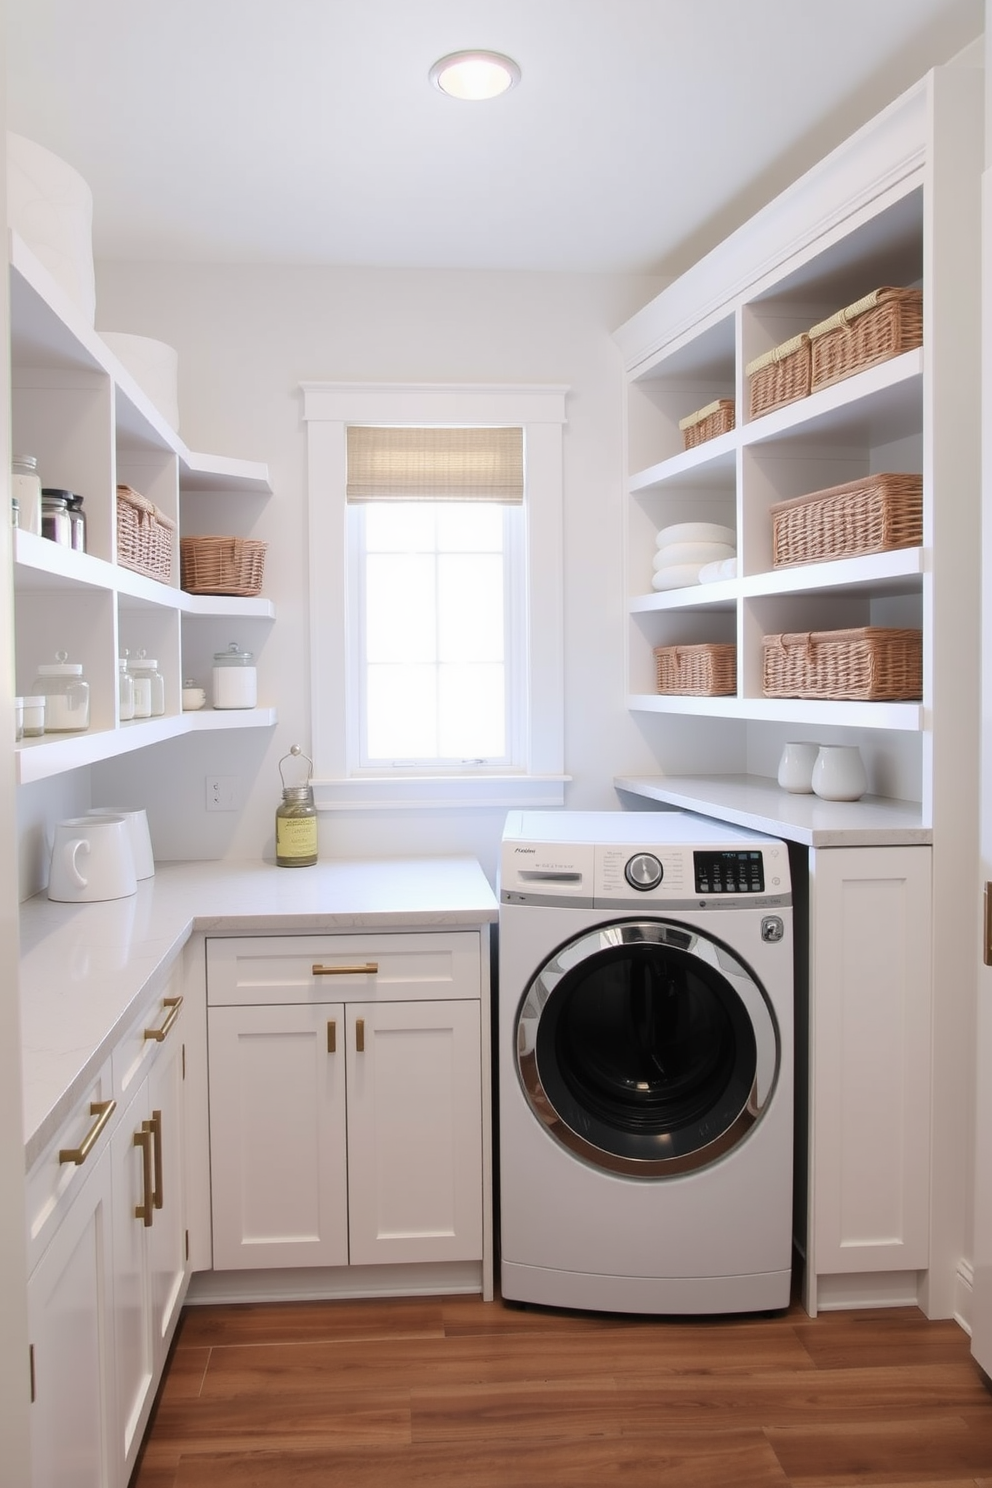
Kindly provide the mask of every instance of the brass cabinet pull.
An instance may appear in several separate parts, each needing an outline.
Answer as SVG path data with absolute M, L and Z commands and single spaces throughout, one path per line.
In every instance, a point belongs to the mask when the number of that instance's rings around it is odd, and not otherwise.
M 159 1209 L 163 1208 L 163 1172 L 162 1149 L 162 1110 L 153 1110 L 151 1119 L 148 1123 L 148 1127 L 151 1133 L 154 1163 L 154 1180 L 152 1201 L 154 1208 Z
M 335 1020 L 328 1020 L 327 1025 L 327 1052 L 331 1054 L 336 1053 L 336 1024 Z
M 992 966 L 992 884 L 986 882 L 984 890 L 984 930 L 983 961 L 986 966 Z
M 183 1002 L 182 996 L 163 998 L 163 1007 L 169 1010 L 161 1026 L 155 1029 L 145 1028 L 143 1036 L 145 1040 L 163 1041 L 167 1036 L 179 1015 Z
M 334 966 L 325 966 L 319 963 L 313 963 L 312 968 L 312 976 L 331 976 L 371 974 L 378 974 L 378 962 L 367 962 Z
M 133 1145 L 142 1149 L 142 1179 L 144 1202 L 135 1206 L 134 1217 L 142 1220 L 145 1227 L 149 1227 L 153 1224 L 152 1141 L 151 1122 L 143 1121 L 140 1131 L 134 1133 Z
M 356 1018 L 356 1051 L 360 1053 L 364 1052 L 365 1046 L 365 1022 L 364 1018 Z
M 78 1148 L 59 1150 L 59 1164 L 70 1162 L 78 1165 L 84 1162 L 116 1109 L 116 1101 L 112 1099 L 106 1102 L 90 1102 L 90 1114 L 99 1118 L 86 1135 Z

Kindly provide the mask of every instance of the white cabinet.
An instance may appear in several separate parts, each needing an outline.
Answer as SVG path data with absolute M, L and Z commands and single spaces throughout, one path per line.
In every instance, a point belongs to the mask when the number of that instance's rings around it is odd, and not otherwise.
M 477 932 L 207 940 L 211 1172 L 215 1270 L 274 1267 L 375 1267 L 490 1260 L 485 1231 L 488 1124 L 485 1109 L 483 941 Z
M 809 1160 L 811 1174 L 805 1283 L 807 1310 L 883 1299 L 917 1301 L 918 1277 L 929 1266 L 931 983 L 931 851 L 920 846 L 814 850 L 811 864 L 814 886 L 810 918 L 810 991 L 811 1113 Z M 885 1291 L 878 1293 L 879 1273 L 885 1273 Z
M 91 722 L 87 733 L 24 740 L 15 751 L 18 781 L 36 780 L 196 729 L 270 726 L 276 715 L 262 669 L 262 706 L 254 710 L 182 713 L 180 694 L 184 674 L 195 671 L 204 681 L 206 660 L 230 641 L 233 622 L 251 650 L 257 650 L 275 610 L 267 598 L 190 596 L 180 589 L 179 532 L 248 536 L 244 497 L 266 496 L 272 490 L 264 464 L 191 453 L 99 336 L 75 312 L 26 245 L 12 233 L 10 262 L 12 441 L 15 453 L 36 455 L 43 484 L 82 494 L 87 521 L 87 551 L 79 554 L 26 531 L 15 531 L 13 572 L 18 692 L 30 692 L 39 662 L 52 660 L 60 649 L 82 664 L 91 688 Z M 132 485 L 177 526 L 171 576 L 151 579 L 119 562 L 115 508 L 117 483 Z M 157 659 L 167 687 L 164 716 L 144 721 L 120 721 L 117 698 L 117 656 L 142 650 Z
M 165 995 L 144 1012 L 123 1037 L 109 1061 L 28 1176 L 29 1325 L 32 1359 L 32 1488 L 124 1488 L 132 1470 L 188 1282 L 185 1221 L 182 997 L 174 977 Z
M 129 1097 L 111 1143 L 113 1195 L 113 1281 L 117 1394 L 117 1456 L 128 1475 L 133 1466 L 187 1284 L 184 1162 L 185 1126 L 183 1093 L 184 1037 L 181 993 L 173 986 L 154 1017 L 148 1012 L 118 1049 L 122 1094 Z M 135 1059 L 133 1050 L 140 1039 L 141 1054 Z
M 113 1299 L 110 1129 L 116 1114 L 109 1067 L 99 1075 L 32 1170 L 27 1184 L 29 1277 L 27 1286 L 31 1359 L 31 1420 L 32 1488 L 118 1488 L 121 1483 L 115 1447 L 115 1349 Z

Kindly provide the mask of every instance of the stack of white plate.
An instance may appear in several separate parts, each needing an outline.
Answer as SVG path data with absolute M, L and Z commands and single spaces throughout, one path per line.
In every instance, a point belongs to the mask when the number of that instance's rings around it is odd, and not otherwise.
M 39 144 L 16 133 L 7 132 L 7 191 L 8 221 L 75 304 L 91 327 L 94 322 L 96 297 L 92 242 L 92 196 L 89 186 L 74 168 Z
M 715 523 L 688 522 L 671 525 L 660 530 L 656 538 L 657 550 L 654 560 L 654 576 L 652 582 L 654 590 L 670 590 L 700 583 L 701 570 L 717 564 L 724 565 L 736 560 L 736 538 L 733 529 Z

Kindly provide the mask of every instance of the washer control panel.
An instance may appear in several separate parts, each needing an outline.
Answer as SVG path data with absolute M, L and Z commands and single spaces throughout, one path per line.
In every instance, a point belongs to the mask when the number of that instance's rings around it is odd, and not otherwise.
M 760 850 L 737 850 L 703 851 L 696 850 L 693 854 L 695 886 L 696 892 L 701 894 L 746 893 L 765 893 L 763 855 Z

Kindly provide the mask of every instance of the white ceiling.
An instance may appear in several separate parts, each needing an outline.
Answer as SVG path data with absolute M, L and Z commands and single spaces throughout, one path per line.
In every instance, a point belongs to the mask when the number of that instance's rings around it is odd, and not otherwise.
M 7 0 L 9 127 L 53 149 L 82 173 L 94 192 L 94 251 L 105 258 L 676 273 L 935 63 L 954 55 L 982 31 L 983 0 L 313 0 Z M 512 55 L 523 70 L 520 86 L 491 104 L 463 104 L 443 96 L 427 82 L 430 65 L 448 51 L 483 45 Z

